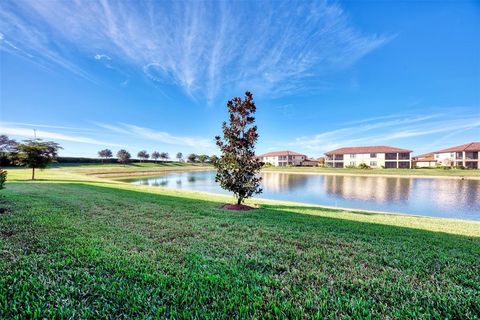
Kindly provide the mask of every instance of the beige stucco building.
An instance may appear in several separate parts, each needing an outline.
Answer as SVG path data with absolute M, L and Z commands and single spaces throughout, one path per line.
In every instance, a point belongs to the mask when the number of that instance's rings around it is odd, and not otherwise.
M 263 162 L 275 166 L 287 166 L 291 165 L 295 166 L 297 165 L 301 165 L 303 161 L 307 159 L 306 155 L 291 151 L 274 151 L 276 152 L 271 152 L 260 155 L 257 157 Z
M 365 164 L 373 168 L 411 168 L 411 150 L 410 150 L 387 146 L 366 146 L 362 147 L 346 147 L 333 150 L 326 153 L 326 166 L 329 167 L 344 168 L 348 166 L 353 166 L 357 167 L 361 164 Z
M 466 168 L 473 169 L 480 169 L 480 161 L 479 157 L 480 151 L 480 142 L 473 142 L 469 143 L 444 149 L 434 152 L 433 151 L 434 158 L 439 166 L 462 166 Z

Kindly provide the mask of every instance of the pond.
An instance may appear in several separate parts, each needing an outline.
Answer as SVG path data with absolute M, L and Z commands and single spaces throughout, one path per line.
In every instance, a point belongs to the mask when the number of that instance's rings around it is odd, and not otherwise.
M 335 207 L 381 211 L 471 220 L 480 220 L 480 180 L 392 177 L 370 176 L 355 176 L 304 174 L 297 174 L 274 172 L 262 172 L 263 179 L 262 183 L 263 193 L 257 197 L 262 198 L 316 204 Z M 121 180 L 136 184 L 227 194 L 215 181 L 215 171 L 196 171 L 192 172 L 171 172 L 155 177 L 128 179 Z

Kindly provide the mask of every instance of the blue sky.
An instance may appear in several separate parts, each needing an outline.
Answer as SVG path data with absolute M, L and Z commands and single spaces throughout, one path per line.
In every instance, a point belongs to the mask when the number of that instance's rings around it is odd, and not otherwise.
M 480 139 L 480 3 L 473 1 L 410 1 L 287 2 L 127 1 L 4 1 L 0 2 L 0 107 L 1 132 L 20 140 L 32 137 L 34 128 L 40 138 L 57 141 L 63 146 L 62 155 L 77 156 L 95 156 L 98 150 L 107 147 L 115 151 L 123 147 L 135 155 L 140 150 L 191 153 L 217 153 L 212 137 L 221 132 L 221 123 L 226 117 L 225 101 L 248 90 L 252 91 L 257 105 L 257 123 L 260 135 L 257 152 L 288 149 L 318 157 L 328 150 L 342 146 L 389 145 L 413 149 L 416 154 Z

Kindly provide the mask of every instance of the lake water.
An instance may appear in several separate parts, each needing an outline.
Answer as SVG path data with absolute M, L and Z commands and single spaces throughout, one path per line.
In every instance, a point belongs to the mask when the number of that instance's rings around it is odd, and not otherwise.
M 461 219 L 480 220 L 480 180 L 443 179 L 360 176 L 318 175 L 296 174 L 273 172 L 262 172 L 262 178 L 263 193 L 257 197 L 262 198 L 300 202 L 338 207 L 392 212 Z M 215 181 L 215 171 L 196 171 L 194 172 L 171 172 L 156 177 L 128 179 L 121 180 L 136 184 L 227 194 Z

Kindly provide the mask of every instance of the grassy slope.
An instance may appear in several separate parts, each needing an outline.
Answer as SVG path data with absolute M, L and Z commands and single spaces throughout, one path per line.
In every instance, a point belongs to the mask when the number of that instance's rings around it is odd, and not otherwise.
M 294 172 L 313 173 L 346 174 L 356 174 L 369 175 L 373 174 L 382 175 L 403 175 L 407 176 L 409 175 L 428 176 L 461 177 L 475 177 L 480 178 L 480 170 L 471 170 L 451 169 L 449 170 L 441 169 L 379 169 L 335 168 L 313 167 L 269 167 L 262 169 L 265 171 Z
M 0 318 L 69 316 L 97 318 L 108 315 L 113 318 L 138 316 L 193 317 L 318 317 L 331 316 L 419 318 L 472 318 L 480 316 L 480 223 L 420 217 L 343 212 L 289 204 L 263 203 L 261 209 L 248 212 L 227 212 L 218 208 L 225 197 L 118 183 L 64 170 L 47 170 L 39 173 L 40 182 L 25 181 L 29 174 L 24 170 L 10 171 L 8 189 L 2 191 L 2 205 L 10 209 L 9 213 L 0 216 Z

